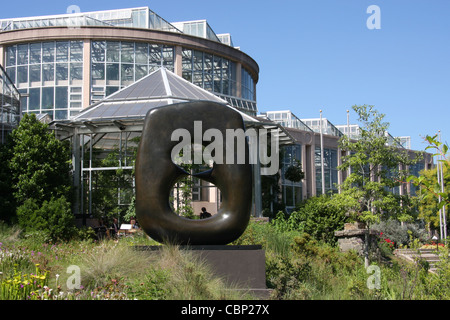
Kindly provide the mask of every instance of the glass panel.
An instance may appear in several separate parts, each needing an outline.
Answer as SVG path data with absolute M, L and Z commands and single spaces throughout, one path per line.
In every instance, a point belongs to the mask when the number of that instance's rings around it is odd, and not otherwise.
M 106 96 L 108 96 L 119 90 L 119 87 L 113 86 L 107 86 L 106 89 Z
M 173 70 L 173 64 L 174 48 L 169 46 L 165 46 L 164 45 L 162 55 L 163 53 L 164 66 L 169 69 L 172 70 Z
M 136 55 L 135 57 L 136 61 L 134 62 L 141 64 L 145 64 L 145 66 L 148 62 L 148 45 L 146 44 L 140 43 L 136 43 Z
M 294 187 L 295 195 L 295 205 L 299 204 L 302 200 L 302 188 L 300 187 Z
M 70 104 L 70 108 L 73 109 L 80 109 L 81 107 L 81 102 L 71 102 Z
M 160 66 L 162 62 L 162 59 L 161 46 L 153 44 L 149 45 L 149 64 L 152 65 L 156 65 Z
M 199 51 L 194 51 L 193 58 L 193 70 L 196 71 L 203 71 L 203 53 Z
M 56 61 L 59 62 L 67 62 L 68 60 L 69 46 L 68 42 L 56 42 Z
M 54 88 L 52 87 L 45 87 L 43 88 L 42 89 L 42 109 L 53 109 L 54 103 Z
M 83 60 L 83 42 L 81 41 L 71 41 L 70 46 L 70 61 L 74 62 L 82 62 Z
M 18 67 L 17 68 L 17 82 L 20 83 L 28 83 L 28 67 L 26 66 L 20 66 Z
M 285 186 L 286 207 L 287 206 L 294 206 L 293 191 L 293 187 L 291 186 Z
M 42 44 L 43 55 L 42 60 L 44 62 L 54 62 L 55 60 L 55 43 L 53 42 L 47 42 Z
M 106 79 L 109 80 L 119 80 L 119 64 L 113 64 L 109 63 L 107 64 L 106 65 Z
M 122 42 L 121 45 L 121 59 L 122 63 L 126 62 L 133 63 L 134 61 L 134 43 L 124 42 Z
M 6 69 L 7 74 L 13 83 L 16 83 L 16 69 L 15 67 L 11 67 Z
M 16 46 L 12 46 L 7 48 L 7 52 L 6 65 L 8 66 L 12 66 L 16 65 Z
M 106 44 L 106 61 L 111 62 L 120 62 L 120 42 L 109 42 L 109 40 Z
M 41 66 L 39 65 L 30 65 L 30 82 L 40 82 L 41 80 Z
M 91 58 L 93 62 L 101 62 L 105 61 L 105 42 L 103 41 L 93 41 L 91 45 Z
M 66 63 L 57 63 L 56 66 L 56 80 L 68 80 L 68 64 Z
M 91 71 L 92 73 L 91 77 L 95 80 L 104 80 L 105 78 L 105 72 L 104 67 L 105 69 L 105 64 L 101 63 L 92 63 Z
M 42 80 L 45 81 L 54 81 L 54 65 L 52 64 L 43 64 L 42 69 L 43 67 L 42 74 Z
M 134 82 L 134 78 L 133 65 L 131 64 L 121 64 L 121 84 L 124 85 L 128 85 Z
M 55 119 L 58 120 L 63 119 L 67 119 L 67 110 L 56 110 L 55 113 Z
M 24 44 L 26 45 L 18 45 L 17 48 L 17 63 L 20 65 L 28 64 L 28 44 Z
M 80 63 L 71 63 L 70 68 L 70 77 L 71 81 L 78 80 L 82 80 L 83 78 L 83 65 Z
M 39 110 L 40 108 L 40 89 L 38 88 L 30 88 L 29 91 L 29 99 L 28 110 Z
M 31 44 L 30 45 L 30 62 L 31 64 L 36 63 L 41 63 L 41 43 L 33 43 Z
M 55 90 L 55 107 L 58 108 L 67 108 L 68 106 L 68 88 L 64 86 L 65 87 L 56 87 Z
M 135 70 L 135 81 L 136 81 L 147 75 L 148 67 L 143 65 L 136 65 Z

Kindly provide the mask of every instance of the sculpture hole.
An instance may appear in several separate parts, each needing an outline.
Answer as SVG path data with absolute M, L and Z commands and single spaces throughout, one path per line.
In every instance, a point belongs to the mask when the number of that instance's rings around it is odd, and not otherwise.
M 178 180 L 171 189 L 170 203 L 174 212 L 180 216 L 190 219 L 201 219 L 202 208 L 205 208 L 207 212 L 211 214 L 212 216 L 218 212 L 221 201 L 220 189 L 213 184 L 202 179 L 189 175 Z

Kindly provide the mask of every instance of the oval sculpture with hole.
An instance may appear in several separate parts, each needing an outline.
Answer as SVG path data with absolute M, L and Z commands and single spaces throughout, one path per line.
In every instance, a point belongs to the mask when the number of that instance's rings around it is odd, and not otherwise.
M 190 143 L 194 143 L 194 138 L 198 131 L 193 124 L 201 122 L 203 133 L 209 129 L 219 130 L 225 139 L 227 129 L 233 130 L 240 129 L 245 130 L 243 119 L 239 112 L 227 106 L 212 102 L 200 101 L 175 104 L 150 110 L 146 117 L 137 156 L 135 168 L 136 190 L 136 214 L 139 224 L 148 236 L 161 243 L 167 243 L 179 245 L 223 245 L 228 244 L 239 238 L 247 227 L 250 217 L 252 198 L 252 169 L 248 159 L 248 144 L 245 138 L 245 161 L 236 161 L 242 149 L 237 149 L 238 143 L 235 143 L 234 161 L 214 162 L 210 170 L 192 175 L 215 185 L 220 190 L 222 198 L 220 209 L 212 217 L 198 220 L 185 218 L 176 214 L 171 207 L 169 197 L 172 188 L 179 179 L 190 174 L 184 170 L 172 160 L 172 150 L 179 144 L 179 140 L 172 141 L 172 133 L 178 129 L 186 129 L 192 139 Z M 221 146 L 224 160 L 228 149 L 226 144 L 231 142 L 224 139 Z M 212 141 L 200 141 L 205 146 L 209 145 Z

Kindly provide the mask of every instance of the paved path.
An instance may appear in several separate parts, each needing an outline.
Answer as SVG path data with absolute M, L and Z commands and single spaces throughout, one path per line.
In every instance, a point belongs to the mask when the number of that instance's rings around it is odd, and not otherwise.
M 420 249 L 416 250 L 410 249 L 397 249 L 394 251 L 394 255 L 395 255 L 406 260 L 413 262 L 415 262 L 417 258 L 421 258 L 425 260 L 429 263 L 430 267 L 429 271 L 433 273 L 437 272 L 436 271 L 436 263 L 441 260 L 440 259 L 439 255 L 436 250 L 437 249 Z

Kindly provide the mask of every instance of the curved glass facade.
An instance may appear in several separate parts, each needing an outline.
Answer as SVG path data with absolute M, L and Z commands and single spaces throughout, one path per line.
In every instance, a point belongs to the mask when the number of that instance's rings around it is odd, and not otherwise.
M 83 105 L 83 95 L 89 95 L 89 104 L 94 103 L 142 78 L 162 66 L 173 72 L 176 58 L 174 46 L 140 42 L 95 40 L 90 42 L 89 65 L 84 60 L 84 46 L 89 44 L 82 41 L 58 41 L 21 44 L 6 47 L 6 72 L 23 95 L 22 104 L 22 112 L 50 115 L 52 119 L 66 119 L 77 114 L 88 105 Z M 196 50 L 183 48 L 181 56 L 182 62 L 182 77 L 198 86 L 215 94 L 226 100 L 233 106 L 245 111 L 256 113 L 255 84 L 246 68 L 241 69 L 241 98 L 239 95 L 236 63 L 223 57 Z M 89 79 L 83 79 L 85 68 L 90 65 Z M 86 87 L 83 81 L 89 81 L 90 85 Z
M 221 57 L 195 50 L 187 49 L 183 48 L 182 53 L 182 77 L 187 80 L 204 89 L 214 93 L 232 96 L 236 96 L 237 89 L 236 78 L 236 64 L 229 60 Z
M 57 120 L 66 119 L 79 113 L 82 109 L 127 86 L 163 66 L 187 80 L 227 101 L 233 106 L 244 112 L 256 116 L 256 86 L 258 67 L 256 63 L 233 46 L 230 34 L 217 35 L 205 20 L 189 21 L 169 23 L 147 7 L 87 12 L 70 13 L 58 15 L 4 19 L 0 19 L 0 29 L 5 32 L 0 35 L 0 54 L 7 73 L 22 95 L 22 112 L 40 114 L 44 113 Z M 35 33 L 30 33 L 29 29 L 36 29 Z M 146 30 L 154 30 L 147 35 Z M 64 36 L 67 30 L 73 30 Z M 55 41 L 47 41 L 51 37 Z
M 54 119 L 66 119 L 72 113 L 81 110 L 83 74 L 83 41 L 53 41 L 22 44 L 6 47 L 6 70 L 8 75 L 15 84 L 21 94 L 29 97 L 22 100 L 22 112 L 38 113 L 47 113 Z
M 136 42 L 112 41 L 92 41 L 91 46 L 91 104 L 129 85 L 145 76 L 163 66 L 172 71 L 174 68 L 174 46 Z

